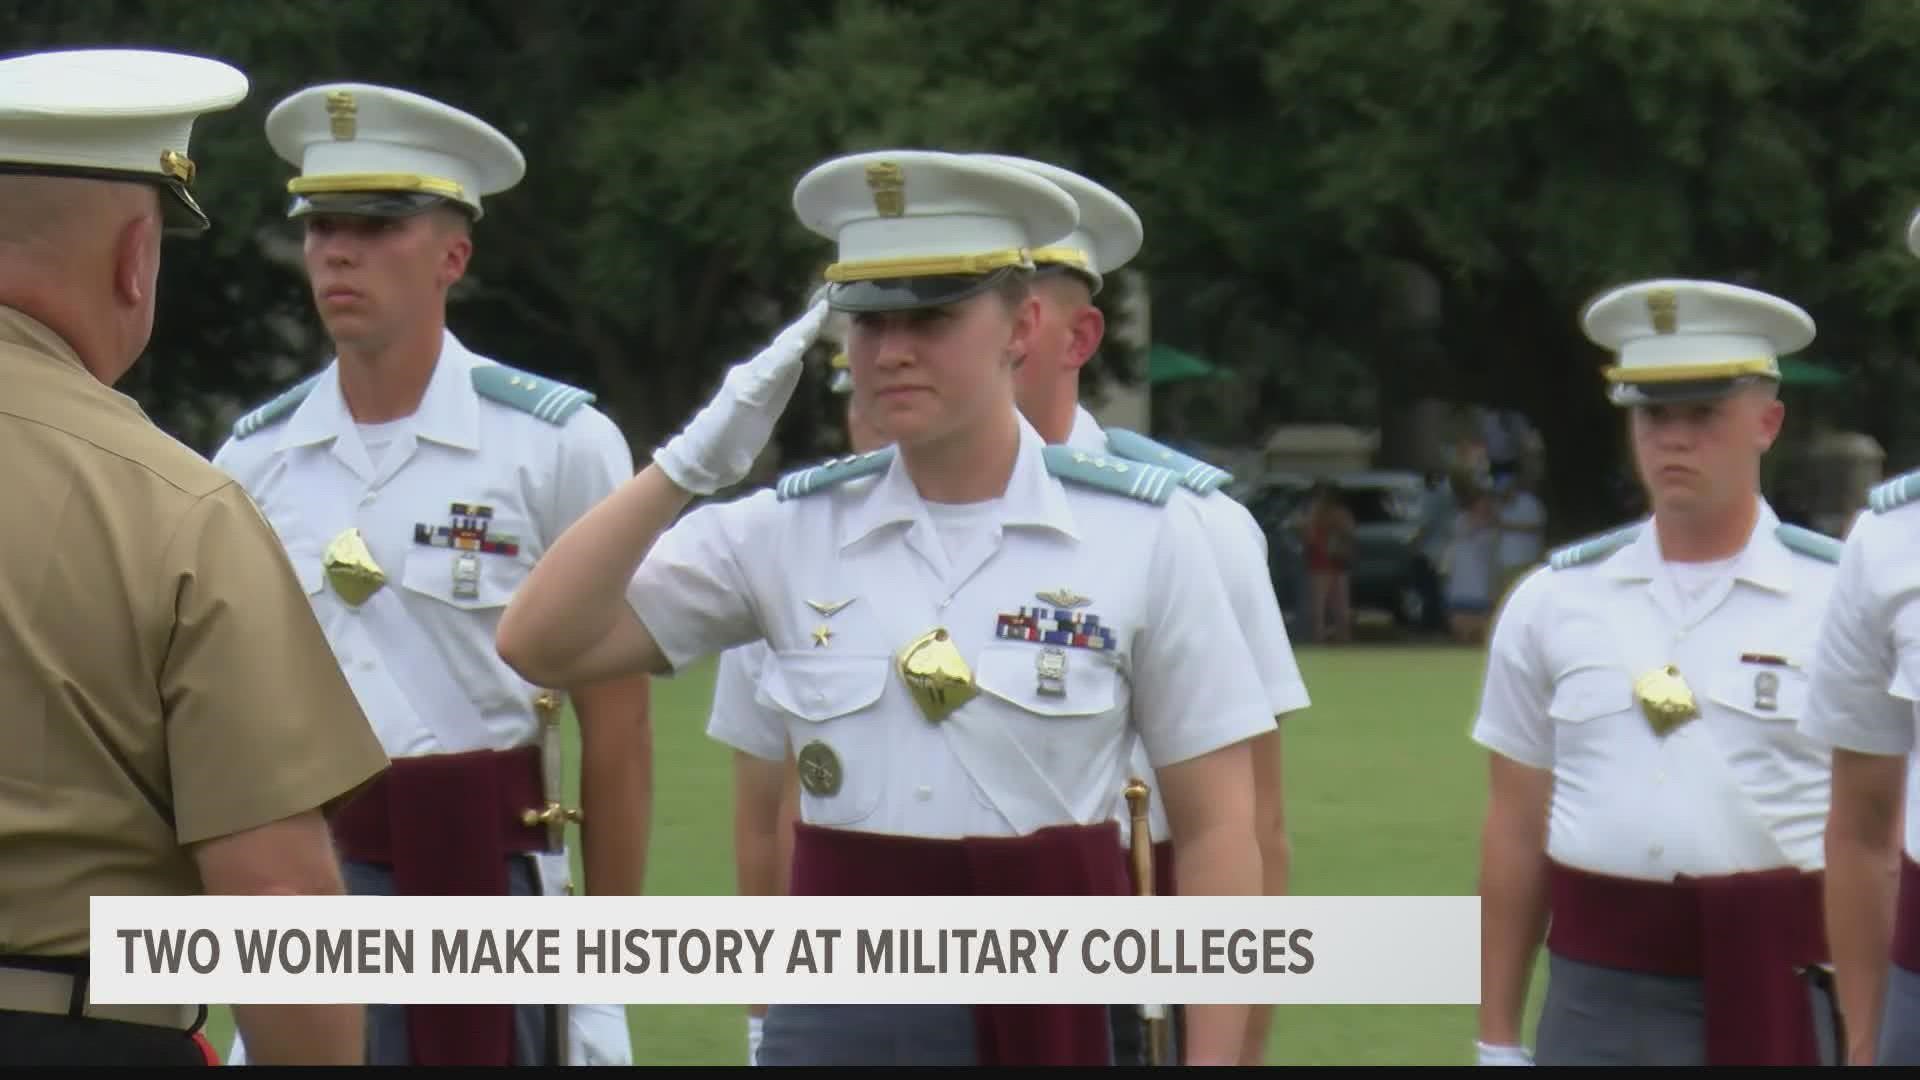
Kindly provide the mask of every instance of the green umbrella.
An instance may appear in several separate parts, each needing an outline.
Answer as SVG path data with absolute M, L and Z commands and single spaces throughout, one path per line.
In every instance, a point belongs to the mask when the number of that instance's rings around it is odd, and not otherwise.
M 1147 369 L 1148 381 L 1153 384 L 1160 384 L 1195 379 L 1227 378 L 1230 374 L 1198 356 L 1164 344 L 1154 344 L 1149 351 Z
M 1843 384 L 1849 380 L 1846 374 L 1811 361 L 1792 357 L 1784 357 L 1779 360 L 1783 386 L 1833 386 Z

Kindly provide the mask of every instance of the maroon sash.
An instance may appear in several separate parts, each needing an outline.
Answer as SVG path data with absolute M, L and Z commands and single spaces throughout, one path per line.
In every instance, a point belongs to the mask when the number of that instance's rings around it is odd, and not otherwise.
M 1910 971 L 1920 972 L 1920 865 L 1903 852 L 1901 859 L 1895 922 L 1890 958 L 1893 963 Z
M 1546 944 L 1554 953 L 1583 963 L 1653 974 L 1703 979 L 1707 1065 L 1820 1065 L 1813 1010 L 1803 969 L 1830 960 L 1823 919 L 1821 874 L 1785 869 L 1711 877 L 1682 876 L 1672 882 L 1643 881 L 1597 874 L 1552 863 L 1549 878 L 1550 927 Z
M 1129 895 L 1133 892 L 1116 822 L 1092 826 L 1057 826 L 1025 836 L 947 840 L 862 832 L 796 823 L 790 892 L 796 895 Z M 975 1005 L 979 1065 L 986 1066 L 1110 1065 L 1114 1056 L 1108 1005 Z
M 396 893 L 405 896 L 494 896 L 509 894 L 508 858 L 514 853 L 544 851 L 545 827 L 522 825 L 520 812 L 545 806 L 539 748 L 532 746 L 510 750 L 394 758 L 390 768 L 329 818 L 342 858 L 390 868 Z M 412 1065 L 512 1065 L 514 1061 L 513 1005 L 412 1005 L 406 1007 Z

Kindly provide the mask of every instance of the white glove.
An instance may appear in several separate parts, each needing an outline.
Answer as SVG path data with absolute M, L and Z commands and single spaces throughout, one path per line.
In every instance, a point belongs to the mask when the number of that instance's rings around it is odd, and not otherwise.
M 1498 1046 L 1476 1041 L 1479 1066 L 1530 1066 L 1534 1064 L 1530 1054 L 1521 1046 Z
M 653 460 L 678 487 L 697 495 L 708 495 L 742 481 L 765 446 L 803 371 L 802 357 L 816 337 L 830 310 L 825 302 L 818 299 L 804 314 L 781 331 L 775 339 L 751 360 L 732 366 L 713 400 L 698 413 L 683 430 L 657 451 Z
M 757 1065 L 757 1054 L 761 1041 L 764 1018 L 759 1016 L 748 1015 L 748 1065 Z

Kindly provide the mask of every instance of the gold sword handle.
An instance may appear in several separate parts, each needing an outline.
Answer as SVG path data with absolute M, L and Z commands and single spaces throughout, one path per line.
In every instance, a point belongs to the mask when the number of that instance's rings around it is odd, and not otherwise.
M 1148 810 L 1150 795 L 1149 786 L 1140 777 L 1131 777 L 1124 790 L 1131 817 L 1131 857 L 1137 895 L 1148 898 L 1154 895 L 1153 843 Z M 1156 1004 L 1145 1004 L 1140 1007 L 1147 1029 L 1149 1065 L 1168 1065 L 1166 1007 Z

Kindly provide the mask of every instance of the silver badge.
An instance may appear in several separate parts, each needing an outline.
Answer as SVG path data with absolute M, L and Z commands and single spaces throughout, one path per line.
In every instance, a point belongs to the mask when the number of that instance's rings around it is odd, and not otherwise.
M 453 594 L 456 598 L 470 600 L 478 598 L 479 561 L 473 552 L 462 552 L 455 560 L 453 572 Z
M 1777 696 L 1779 685 L 1778 675 L 1770 671 L 1762 671 L 1755 674 L 1754 689 L 1755 696 L 1754 706 L 1757 711 L 1770 712 L 1777 710 Z
M 1060 697 L 1065 695 L 1066 657 L 1064 650 L 1056 647 L 1048 647 L 1041 650 L 1037 657 L 1036 663 L 1038 678 L 1037 692 L 1043 696 Z

